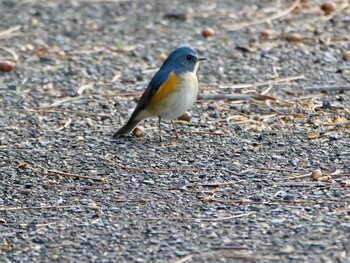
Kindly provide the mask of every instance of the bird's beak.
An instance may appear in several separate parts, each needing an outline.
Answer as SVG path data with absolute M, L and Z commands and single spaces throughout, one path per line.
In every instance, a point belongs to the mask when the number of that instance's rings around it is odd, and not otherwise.
M 198 61 L 203 61 L 208 59 L 204 57 L 200 57 L 199 56 Z

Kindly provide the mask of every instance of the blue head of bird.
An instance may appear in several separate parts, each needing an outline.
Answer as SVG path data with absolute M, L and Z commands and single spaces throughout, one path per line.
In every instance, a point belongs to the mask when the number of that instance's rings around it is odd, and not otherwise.
M 173 70 L 178 73 L 191 72 L 196 73 L 200 61 L 206 60 L 206 58 L 202 57 L 198 57 L 198 54 L 192 49 L 188 47 L 180 47 L 172 52 L 164 62 L 161 68 L 162 69 L 168 69 Z

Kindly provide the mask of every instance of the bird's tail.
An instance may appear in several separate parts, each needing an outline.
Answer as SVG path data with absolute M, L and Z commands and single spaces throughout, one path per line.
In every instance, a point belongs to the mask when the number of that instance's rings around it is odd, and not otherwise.
M 120 137 L 120 136 L 128 133 L 134 129 L 141 120 L 136 120 L 132 118 L 131 118 L 128 122 L 113 135 L 112 138 L 116 138 Z

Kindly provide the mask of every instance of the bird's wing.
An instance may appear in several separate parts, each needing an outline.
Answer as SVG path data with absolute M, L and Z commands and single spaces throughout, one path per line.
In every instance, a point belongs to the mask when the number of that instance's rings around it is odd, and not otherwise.
M 170 74 L 171 76 L 172 71 L 168 70 L 160 70 L 155 74 L 145 91 L 142 95 L 130 119 L 133 119 L 140 111 L 144 109 L 150 100 L 159 90 L 164 83 L 166 83 L 169 78 Z

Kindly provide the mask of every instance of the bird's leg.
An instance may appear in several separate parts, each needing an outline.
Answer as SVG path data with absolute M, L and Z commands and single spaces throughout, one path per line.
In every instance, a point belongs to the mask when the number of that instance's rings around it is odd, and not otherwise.
M 171 122 L 173 126 L 175 135 L 177 140 L 179 140 L 179 136 L 177 131 L 175 123 L 174 123 L 172 119 Z
M 161 117 L 159 117 L 159 142 L 162 142 L 163 140 L 161 134 Z

